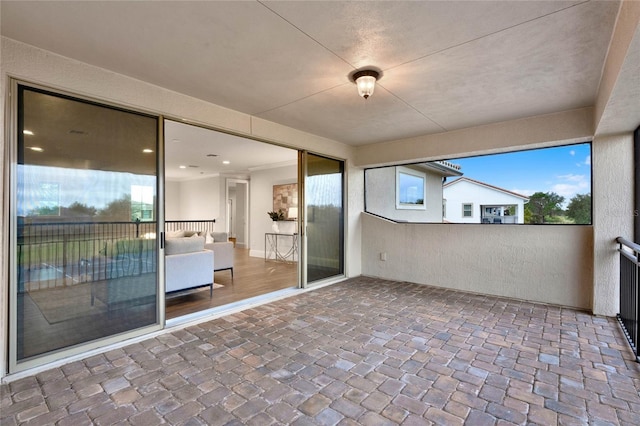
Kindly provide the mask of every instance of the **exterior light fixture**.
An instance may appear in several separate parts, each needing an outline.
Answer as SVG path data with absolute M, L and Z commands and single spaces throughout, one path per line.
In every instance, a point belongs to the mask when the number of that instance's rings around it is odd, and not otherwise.
M 375 84 L 379 76 L 379 72 L 372 70 L 362 70 L 353 74 L 353 79 L 357 86 L 358 94 L 362 97 L 366 99 L 373 94 L 375 88 Z

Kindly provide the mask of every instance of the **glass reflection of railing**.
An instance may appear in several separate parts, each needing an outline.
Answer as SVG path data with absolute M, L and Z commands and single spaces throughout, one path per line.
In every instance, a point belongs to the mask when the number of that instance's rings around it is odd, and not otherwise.
M 17 276 L 20 292 L 47 288 L 67 286 L 77 284 L 156 272 L 157 268 L 157 257 L 156 222 L 71 222 L 19 223 L 17 233 Z M 165 226 L 166 230 L 182 229 L 205 230 L 213 230 L 215 220 L 204 220 L 200 221 L 166 221 Z

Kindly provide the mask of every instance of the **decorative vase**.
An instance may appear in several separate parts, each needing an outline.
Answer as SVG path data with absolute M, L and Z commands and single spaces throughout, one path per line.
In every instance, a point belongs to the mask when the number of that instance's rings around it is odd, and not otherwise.
M 273 221 L 272 224 L 272 231 L 275 233 L 279 233 L 279 228 L 278 223 L 277 221 Z

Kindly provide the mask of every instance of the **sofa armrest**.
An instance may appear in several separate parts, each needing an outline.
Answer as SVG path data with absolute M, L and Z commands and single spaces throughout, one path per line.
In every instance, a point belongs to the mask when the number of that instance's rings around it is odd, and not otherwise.
M 214 269 L 216 270 L 229 269 L 234 267 L 234 251 L 233 242 L 219 242 L 215 243 L 205 244 L 205 249 L 212 250 L 214 253 L 215 262 L 214 260 Z

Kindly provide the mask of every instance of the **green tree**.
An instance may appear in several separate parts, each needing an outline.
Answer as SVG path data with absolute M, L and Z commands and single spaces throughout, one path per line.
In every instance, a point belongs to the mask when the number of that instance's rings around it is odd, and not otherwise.
M 561 204 L 564 202 L 565 198 L 553 192 L 537 192 L 529 197 L 529 201 L 525 206 L 525 217 L 529 216 L 526 213 L 527 209 L 530 214 L 530 221 L 526 223 L 542 224 L 546 222 L 546 217 L 554 216 L 560 214 L 562 211 Z
M 578 194 L 570 200 L 567 209 L 567 216 L 573 219 L 576 224 L 591 224 L 591 210 L 592 212 L 591 194 Z

